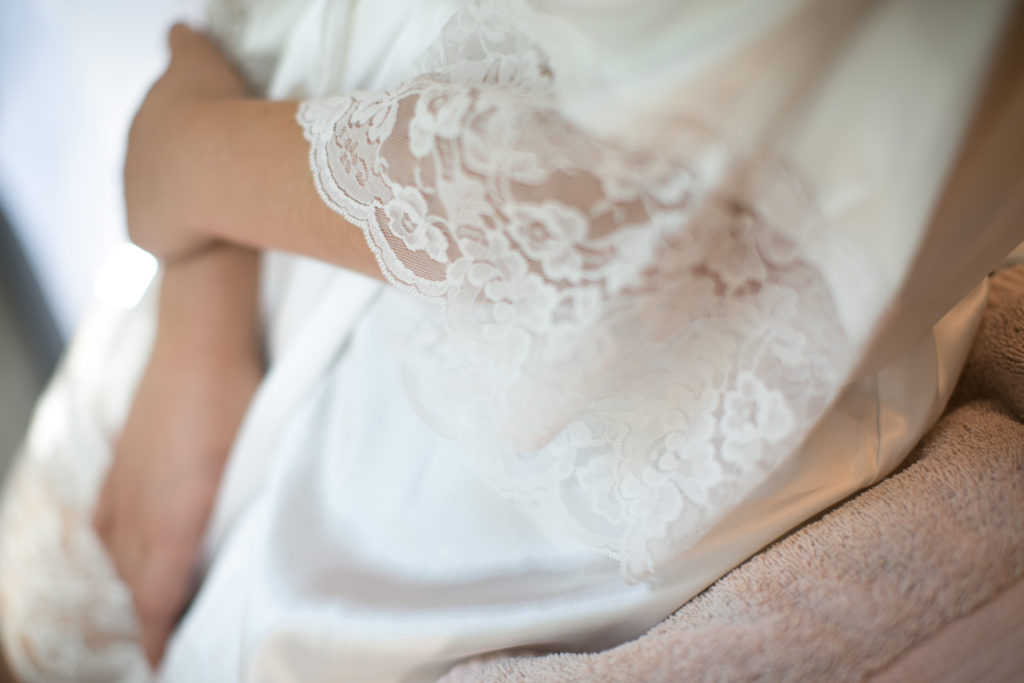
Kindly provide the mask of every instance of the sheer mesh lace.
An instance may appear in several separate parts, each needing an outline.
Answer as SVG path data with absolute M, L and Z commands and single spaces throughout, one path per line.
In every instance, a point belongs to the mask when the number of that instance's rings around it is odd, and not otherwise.
M 150 670 L 137 640 L 138 632 L 129 591 L 120 580 L 90 526 L 91 506 L 67 491 L 44 463 L 22 462 L 12 476 L 0 525 L 5 538 L 0 570 L 8 587 L 0 590 L 0 611 L 3 615 L 5 660 L 19 680 L 45 682 L 98 681 L 142 681 L 150 677 Z M 64 471 L 65 480 L 81 472 Z
M 639 148 L 614 137 L 591 134 L 559 112 L 559 75 L 516 17 L 494 20 L 509 8 L 478 4 L 457 13 L 423 61 L 420 75 L 392 89 L 305 102 L 297 115 L 311 146 L 310 161 L 318 191 L 333 209 L 362 230 L 389 281 L 434 303 L 408 334 L 404 357 L 411 396 L 437 430 L 458 439 L 493 485 L 595 550 L 619 559 L 627 577 L 642 578 L 691 545 L 799 445 L 836 391 L 849 352 L 824 281 L 808 257 L 820 236 L 813 207 L 799 182 L 778 162 L 738 158 L 716 136 L 683 118 L 674 119 L 660 149 Z

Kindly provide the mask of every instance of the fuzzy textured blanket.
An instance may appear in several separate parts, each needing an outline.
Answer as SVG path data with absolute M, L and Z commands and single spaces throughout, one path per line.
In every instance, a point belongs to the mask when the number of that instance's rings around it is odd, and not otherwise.
M 1024 676 L 1024 610 L 1004 608 L 1000 630 L 1016 638 L 1000 652 L 998 672 L 984 668 L 985 662 L 938 664 L 953 644 L 981 632 L 985 606 L 1013 593 L 1023 595 L 1024 559 L 1024 265 L 1005 268 L 991 278 L 990 302 L 962 378 L 944 415 L 895 474 L 774 544 L 731 572 L 641 638 L 607 651 L 587 654 L 502 655 L 463 664 L 445 676 L 446 683 L 486 681 L 559 681 L 850 680 L 935 677 L 936 671 L 987 672 L 986 679 Z M 984 657 L 969 647 L 959 657 Z M 933 661 L 931 675 L 920 668 Z

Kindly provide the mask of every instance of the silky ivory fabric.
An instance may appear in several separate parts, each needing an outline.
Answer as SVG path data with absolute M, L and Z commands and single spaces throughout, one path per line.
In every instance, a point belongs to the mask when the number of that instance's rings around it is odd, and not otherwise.
M 236 441 L 204 544 L 204 583 L 174 636 L 158 677 L 166 681 L 431 680 L 467 656 L 516 646 L 603 647 L 636 636 L 773 538 L 892 470 L 942 409 L 962 364 L 986 297 L 983 275 L 1020 240 L 1017 176 L 994 145 L 983 207 L 966 192 L 957 214 L 987 219 L 960 223 L 932 215 L 970 119 L 1011 3 L 883 2 L 574 3 L 294 2 L 220 3 L 211 8 L 213 30 L 250 79 L 272 97 L 304 100 L 297 123 L 310 141 L 311 175 L 325 201 L 365 234 L 391 286 L 305 259 L 268 253 L 262 283 L 270 366 Z M 28 680 L 144 680 L 147 668 L 134 639 L 129 599 L 88 526 L 89 513 L 152 340 L 155 293 L 124 315 L 97 309 L 84 325 L 40 405 L 5 502 L 0 550 L 3 636 L 10 662 Z

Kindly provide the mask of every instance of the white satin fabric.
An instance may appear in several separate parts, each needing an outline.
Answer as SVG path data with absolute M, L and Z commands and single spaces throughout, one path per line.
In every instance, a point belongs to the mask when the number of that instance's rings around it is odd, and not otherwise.
M 598 95 L 584 88 L 559 111 L 595 134 L 645 115 L 632 107 L 636 93 L 664 92 L 668 81 L 693 116 L 737 148 L 785 160 L 813 190 L 823 236 L 812 256 L 849 349 L 838 390 L 801 440 L 719 514 L 693 544 L 670 548 L 657 570 L 641 581 L 625 581 L 619 563 L 538 517 L 528 503 L 499 494 L 457 440 L 438 434 L 414 402 L 396 329 L 435 310 L 411 294 L 313 261 L 268 253 L 262 285 L 271 365 L 235 443 L 204 547 L 207 576 L 170 644 L 158 678 L 164 681 L 431 681 L 468 656 L 510 647 L 597 648 L 633 638 L 780 534 L 893 470 L 937 416 L 952 390 L 986 300 L 985 272 L 1021 240 L 1020 170 L 996 140 L 972 176 L 985 192 L 963 179 L 956 205 L 932 215 L 960 144 L 1011 2 L 966 3 L 893 0 L 857 10 L 816 2 L 786 2 L 752 14 L 750 3 L 691 3 L 684 22 L 687 51 L 658 52 L 673 40 L 636 41 L 648 25 L 610 0 L 602 22 L 569 1 L 550 5 L 588 41 L 561 44 L 557 32 L 539 37 L 564 74 L 595 57 L 586 47 L 616 35 L 599 67 L 585 72 L 610 94 L 604 118 L 585 113 Z M 8 661 L 27 680 L 146 680 L 146 667 L 133 637 L 130 602 L 88 525 L 89 513 L 152 340 L 155 297 L 152 293 L 137 309 L 121 315 L 99 309 L 86 321 L 40 405 L 6 497 L 0 531 L 0 618 Z M 463 2 L 368 3 L 295 0 L 244 7 L 217 4 L 214 21 L 229 48 L 273 97 L 313 98 L 399 86 Z M 748 89 L 749 70 L 766 62 L 787 75 L 788 92 Z M 676 4 L 651 3 L 651 14 L 665 27 Z M 668 58 L 682 70 L 665 73 L 650 66 Z M 637 24 L 617 32 L 615 17 L 632 16 Z M 828 45 L 827 64 L 805 62 Z M 635 126 L 639 146 L 652 127 Z

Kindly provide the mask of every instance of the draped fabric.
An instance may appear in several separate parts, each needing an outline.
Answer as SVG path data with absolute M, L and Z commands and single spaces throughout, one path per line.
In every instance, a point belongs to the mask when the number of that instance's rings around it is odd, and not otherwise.
M 711 59 L 690 35 L 701 11 L 686 3 L 655 3 L 631 13 L 635 35 L 622 28 L 605 51 L 593 46 L 598 28 L 583 10 L 484 1 L 459 10 L 413 70 L 417 75 L 391 88 L 306 102 L 300 111 L 317 188 L 326 203 L 363 231 L 390 283 L 438 304 L 410 333 L 403 361 L 412 400 L 438 432 L 454 437 L 498 491 L 529 503 L 541 519 L 620 562 L 626 577 L 641 578 L 686 549 L 796 450 L 847 381 L 865 332 L 842 323 L 820 254 L 838 250 L 850 235 L 829 225 L 813 184 L 759 133 L 793 107 L 771 96 L 758 101 L 760 122 L 748 125 L 742 141 L 732 141 L 720 122 L 698 120 L 685 94 L 697 61 Z M 772 46 L 780 29 L 798 43 L 782 61 L 811 59 L 824 37 L 843 23 L 870 19 L 880 8 L 840 9 L 781 3 L 761 11 L 734 2 L 716 12 L 704 8 L 706 38 L 732 37 L 715 61 L 749 61 L 734 41 L 755 26 Z M 766 81 L 794 93 L 794 75 L 771 61 L 732 75 L 753 90 Z M 794 28 L 813 19 L 824 27 L 810 38 L 793 37 Z M 612 111 L 581 112 L 576 99 L 596 105 L 604 94 Z M 625 115 L 617 96 L 628 87 L 633 95 Z M 881 298 L 867 312 L 873 318 L 885 307 Z M 575 19 L 563 27 L 561 10 Z
M 170 644 L 160 678 L 167 681 L 296 680 L 431 680 L 465 657 L 518 646 L 600 647 L 635 637 L 772 539 L 893 469 L 940 411 L 954 384 L 986 297 L 980 278 L 1023 236 L 1005 219 L 957 225 L 932 215 L 960 145 L 1011 2 L 887 1 L 581 2 L 224 0 L 211 6 L 211 28 L 252 84 L 269 97 L 301 100 L 297 124 L 309 142 L 311 179 L 324 201 L 366 236 L 388 286 L 306 259 L 267 253 L 261 284 L 270 367 L 234 445 L 205 541 L 203 584 Z M 134 637 L 128 598 L 87 525 L 89 512 L 151 342 L 154 295 L 134 312 L 90 317 L 43 400 L 5 501 L 0 538 L 0 612 L 5 649 L 21 676 L 39 680 L 139 680 L 145 667 Z M 991 187 L 986 206 L 1012 203 L 1012 181 Z
M 819 219 L 800 182 L 779 163 L 731 157 L 725 143 L 695 125 L 679 124 L 659 150 L 637 150 L 612 138 L 590 135 L 559 114 L 551 102 L 558 75 L 512 20 L 498 22 L 477 7 L 454 18 L 440 40 L 447 63 L 390 91 L 353 94 L 304 104 L 298 116 L 311 143 L 311 161 L 318 189 L 332 207 L 363 230 L 389 282 L 439 304 L 413 331 L 405 361 L 413 399 L 432 426 L 455 438 L 498 490 L 533 503 L 544 518 L 620 561 L 629 577 L 645 577 L 663 555 L 684 550 L 796 447 L 833 397 L 852 354 L 823 278 L 809 259 Z

